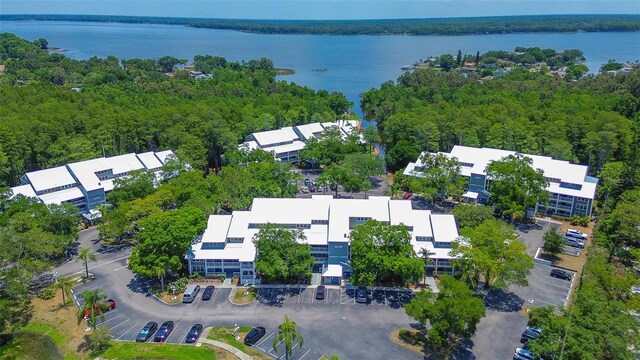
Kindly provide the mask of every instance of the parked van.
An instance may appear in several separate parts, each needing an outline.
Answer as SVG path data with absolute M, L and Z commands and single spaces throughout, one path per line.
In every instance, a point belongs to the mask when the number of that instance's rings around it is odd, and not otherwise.
M 200 285 L 188 285 L 184 293 L 183 298 L 183 303 L 191 303 L 196 297 L 200 289 Z

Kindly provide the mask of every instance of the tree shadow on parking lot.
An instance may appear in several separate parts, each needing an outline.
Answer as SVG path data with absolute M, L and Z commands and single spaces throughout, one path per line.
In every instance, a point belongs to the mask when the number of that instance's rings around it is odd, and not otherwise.
M 503 312 L 516 312 L 521 310 L 524 303 L 524 300 L 514 293 L 499 289 L 497 290 L 491 290 L 487 295 L 484 300 L 485 305 L 488 310 Z
M 460 344 L 454 353 L 452 354 L 451 359 L 462 360 L 472 360 L 476 359 L 475 353 L 474 355 L 472 351 L 475 344 L 472 340 L 468 339 L 463 339 Z
M 536 230 L 542 230 L 543 226 L 538 223 L 537 222 L 532 224 L 530 223 L 515 223 L 511 222 L 516 228 L 519 231 L 523 233 L 528 233 L 529 231 Z
M 284 295 L 288 292 L 284 289 L 274 288 L 261 288 L 256 296 L 256 300 L 260 303 L 267 306 L 276 307 L 281 307 L 284 300 Z
M 147 293 L 150 286 L 150 279 L 146 277 L 142 277 L 135 275 L 130 281 L 127 285 L 127 288 L 133 292 L 140 293 Z

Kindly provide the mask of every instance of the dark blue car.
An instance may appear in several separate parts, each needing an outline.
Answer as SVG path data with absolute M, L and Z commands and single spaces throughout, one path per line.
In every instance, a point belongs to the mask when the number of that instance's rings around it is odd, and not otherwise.
M 154 338 L 155 343 L 156 342 L 164 342 L 169 336 L 173 330 L 174 328 L 174 322 L 172 321 L 165 321 L 158 330 Z

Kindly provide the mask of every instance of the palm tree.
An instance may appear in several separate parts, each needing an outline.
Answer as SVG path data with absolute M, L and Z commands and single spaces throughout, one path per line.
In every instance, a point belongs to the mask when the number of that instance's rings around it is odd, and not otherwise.
M 53 285 L 57 288 L 61 289 L 62 293 L 62 305 L 64 306 L 66 303 L 66 295 L 69 295 L 69 291 L 72 286 L 74 283 L 70 278 L 66 277 L 62 277 L 57 279 L 56 283 Z
M 166 274 L 166 267 L 164 266 L 157 266 L 154 268 L 156 276 L 158 277 L 161 282 L 161 291 L 164 292 L 164 278 Z
M 425 264 L 424 267 L 425 274 L 424 279 L 424 285 L 426 285 L 426 270 L 428 265 L 431 261 L 431 256 L 436 254 L 435 253 L 430 251 L 426 248 L 421 248 L 419 252 L 419 256 L 423 259 Z
M 100 316 L 103 322 L 105 318 L 104 311 L 105 310 L 103 306 L 110 306 L 102 302 L 106 297 L 106 293 L 102 289 L 85 290 L 79 294 L 84 301 L 83 305 L 78 309 L 77 316 L 78 323 L 85 319 L 89 321 L 93 326 L 94 330 L 96 329 L 96 316 Z
M 83 263 L 85 267 L 86 273 L 86 275 L 87 279 L 89 275 L 88 270 L 88 260 L 97 261 L 96 255 L 90 252 L 90 249 L 86 248 L 80 248 L 79 251 L 79 257 L 78 257 Z
M 297 332 L 296 325 L 295 321 L 289 319 L 287 315 L 285 315 L 283 323 L 279 325 L 277 334 L 274 339 L 272 345 L 274 350 L 277 354 L 277 346 L 280 342 L 284 341 L 285 347 L 285 359 L 288 360 L 292 353 L 295 341 L 298 341 L 300 349 L 303 345 L 303 339 L 302 335 Z

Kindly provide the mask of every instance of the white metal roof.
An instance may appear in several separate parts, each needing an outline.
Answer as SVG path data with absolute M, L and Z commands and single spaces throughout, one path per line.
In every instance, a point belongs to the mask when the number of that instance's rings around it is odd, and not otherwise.
M 141 170 L 145 169 L 144 165 L 138 158 L 135 153 L 128 153 L 130 154 L 125 154 L 107 158 L 105 158 L 105 162 L 113 171 L 114 175 L 126 173 L 137 170 Z
M 197 259 L 235 259 L 241 261 L 253 261 L 255 256 L 255 248 L 252 242 L 254 235 L 260 231 L 256 225 L 269 223 L 284 225 L 305 224 L 303 232 L 309 245 L 327 245 L 329 241 L 349 242 L 349 218 L 354 217 L 370 218 L 394 224 L 402 223 L 413 228 L 412 233 L 412 244 L 417 252 L 421 246 L 426 246 L 436 253 L 438 258 L 449 258 L 448 253 L 450 249 L 433 248 L 433 243 L 424 241 L 416 242 L 416 236 L 434 237 L 437 242 L 449 242 L 457 239 L 457 229 L 453 215 L 432 215 L 428 210 L 413 210 L 409 201 L 392 200 L 388 197 L 370 197 L 366 199 L 335 199 L 330 195 L 315 195 L 310 198 L 255 198 L 250 211 L 236 211 L 231 215 L 211 215 L 201 242 L 192 246 Z M 227 238 L 244 238 L 243 243 L 227 243 L 223 249 L 202 249 L 202 243 L 224 243 Z M 313 220 L 327 221 L 327 223 L 312 224 Z
M 299 139 L 298 135 L 294 131 L 292 127 L 285 127 L 280 129 L 268 131 L 263 132 L 253 133 L 253 136 L 256 142 L 262 147 L 268 146 L 268 145 L 297 140 Z
M 554 193 L 593 199 L 595 195 L 596 184 L 592 182 L 587 181 L 588 175 L 588 167 L 583 165 L 573 164 L 567 161 L 554 159 L 550 157 L 536 155 L 524 154 L 523 155 L 532 159 L 532 168 L 543 170 L 544 176 L 550 179 L 558 179 L 563 182 L 582 185 L 582 189 L 578 190 L 561 187 L 559 183 L 555 182 L 551 182 L 547 190 Z M 452 157 L 456 157 L 459 162 L 466 164 L 461 166 L 461 174 L 468 177 L 472 174 L 486 175 L 486 167 L 493 161 L 497 161 L 507 156 L 517 154 L 513 151 L 488 148 L 478 148 L 455 145 L 450 153 L 439 153 Z M 424 165 L 421 160 L 425 153 L 422 153 L 419 159 L 414 163 L 409 163 L 403 172 L 404 175 L 411 176 L 421 176 L 415 169 Z
M 87 191 L 98 189 L 102 187 L 102 185 L 99 179 L 96 175 L 96 172 L 110 169 L 109 164 L 105 160 L 105 158 L 98 158 L 96 159 L 88 160 L 69 164 L 68 166 L 80 183 L 85 189 Z
M 462 197 L 472 199 L 477 199 L 479 195 L 479 193 L 470 191 L 466 191 L 462 196 Z
M 150 151 L 151 152 L 147 152 L 140 154 L 135 155 L 138 157 L 138 158 L 146 168 L 150 170 L 158 168 L 162 168 L 163 164 L 156 156 L 154 152 Z
M 46 204 L 60 204 L 63 202 L 78 199 L 84 198 L 84 195 L 80 189 L 76 187 L 72 188 L 58 191 L 45 194 L 39 195 L 40 200 Z
M 338 242 L 349 242 L 349 235 L 351 230 L 349 228 L 349 217 L 364 217 L 379 221 L 386 222 L 390 222 L 389 213 L 389 197 L 369 197 L 369 199 L 332 199 L 329 217 L 329 233 L 328 240 Z
M 437 242 L 451 242 L 455 241 L 458 236 L 457 228 L 454 216 L 450 215 L 442 214 L 431 214 L 431 221 L 433 232 L 434 240 Z
M 249 222 L 256 224 L 264 224 L 268 223 L 277 224 L 311 224 L 311 220 L 327 220 L 329 211 L 329 202 L 330 196 L 326 197 L 315 197 L 310 198 L 255 198 L 251 207 L 251 214 Z
M 172 150 L 166 150 L 164 151 L 156 152 L 155 154 L 158 159 L 164 164 L 170 159 L 167 158 L 171 156 L 174 157 L 175 155 Z
M 322 277 L 342 277 L 342 267 L 341 265 L 333 264 L 329 264 L 326 271 L 322 274 Z
M 287 152 L 298 151 L 302 149 L 306 146 L 306 144 L 300 141 L 295 141 L 292 143 L 284 144 L 266 148 L 262 149 L 268 152 L 273 152 L 277 155 L 287 153 Z
M 42 191 L 59 187 L 76 184 L 75 180 L 69 171 L 64 165 L 57 167 L 26 173 L 26 176 L 36 192 Z
M 317 123 L 312 123 L 303 125 L 299 125 L 295 127 L 302 135 L 304 137 L 303 141 L 306 141 L 317 136 L 315 135 L 323 132 L 324 128 L 321 124 L 316 122 Z
M 27 184 L 28 185 L 22 185 L 14 187 L 11 188 L 12 192 L 12 198 L 18 195 L 21 195 L 27 197 L 37 198 L 37 196 L 34 190 L 31 185 Z

